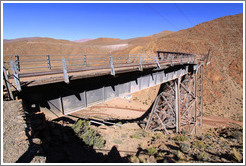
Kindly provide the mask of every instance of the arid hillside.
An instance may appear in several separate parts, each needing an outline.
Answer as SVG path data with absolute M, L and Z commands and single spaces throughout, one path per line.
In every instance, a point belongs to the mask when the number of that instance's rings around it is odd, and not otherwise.
M 205 67 L 204 76 L 204 106 L 205 114 L 216 114 L 225 117 L 230 117 L 236 120 L 243 120 L 243 14 L 237 14 L 239 15 L 227 16 L 197 25 L 194 27 L 176 32 L 171 34 L 157 39 L 150 42 L 148 46 L 141 51 L 146 52 L 153 52 L 157 50 L 163 50 L 164 47 L 166 51 L 188 52 L 198 54 L 207 54 L 210 48 L 213 56 L 210 64 Z
M 79 54 L 83 55 L 84 53 L 91 54 L 106 54 L 111 53 L 116 54 L 120 54 L 124 53 L 127 54 L 131 51 L 138 53 L 139 48 L 144 48 L 150 41 L 158 38 L 163 37 L 174 32 L 170 31 L 164 31 L 157 34 L 145 37 L 141 37 L 123 40 L 119 39 L 111 38 L 104 38 L 92 39 L 82 42 L 65 40 L 46 38 L 35 37 L 31 38 L 23 38 L 8 40 L 4 40 L 4 46 L 3 51 L 4 55 L 48 55 L 46 54 L 53 55 L 71 55 L 75 54 L 79 55 Z
M 213 56 L 210 64 L 204 68 L 204 111 L 205 115 L 219 115 L 223 117 L 230 117 L 236 120 L 242 120 L 243 116 L 243 14 L 237 14 L 239 15 L 228 16 L 220 18 L 207 22 L 199 24 L 194 27 L 176 32 L 166 31 L 150 36 L 135 38 L 125 40 L 108 38 L 100 38 L 80 43 L 66 40 L 58 40 L 50 38 L 31 38 L 23 39 L 5 40 L 3 50 L 5 55 L 45 55 L 49 54 L 52 55 L 91 54 L 106 54 L 110 53 L 115 54 L 120 54 L 153 53 L 158 50 L 185 52 L 199 54 L 207 54 L 209 50 Z

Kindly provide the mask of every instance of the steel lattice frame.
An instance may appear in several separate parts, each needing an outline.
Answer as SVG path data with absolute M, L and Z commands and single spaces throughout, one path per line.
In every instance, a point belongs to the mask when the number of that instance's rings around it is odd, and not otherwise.
M 198 123 L 202 126 L 202 65 L 199 65 L 195 72 L 187 74 L 175 80 L 165 83 L 163 90 L 157 97 L 154 104 L 151 112 L 145 129 L 153 131 L 160 130 L 164 131 L 167 134 L 174 132 L 187 132 L 192 133 L 196 132 L 196 128 Z

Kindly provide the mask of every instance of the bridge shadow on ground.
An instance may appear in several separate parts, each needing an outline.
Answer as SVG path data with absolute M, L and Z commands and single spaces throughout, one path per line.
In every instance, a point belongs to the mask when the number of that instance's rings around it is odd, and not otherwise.
M 15 162 L 20 163 L 29 163 L 35 159 L 35 161 L 42 160 L 41 157 L 45 158 L 45 162 L 50 163 L 125 163 L 129 162 L 129 156 L 125 157 L 121 157 L 119 152 L 116 146 L 112 147 L 112 149 L 106 154 L 96 152 L 92 147 L 85 144 L 80 138 L 76 136 L 71 126 L 71 125 L 75 123 L 74 118 L 68 116 L 55 119 L 51 121 L 46 120 L 45 115 L 40 112 L 40 103 L 30 104 L 27 100 L 23 100 L 23 108 L 25 112 L 25 120 L 27 127 L 25 131 L 29 141 L 29 147 L 25 153 Z M 141 128 L 141 124 L 145 123 L 144 121 L 151 111 L 153 103 L 148 110 L 141 117 L 134 119 L 121 119 L 109 120 L 112 124 L 105 124 L 110 126 L 114 123 L 138 123 Z M 162 85 L 159 90 L 158 94 L 163 90 L 164 86 Z
M 51 121 L 46 120 L 45 115 L 40 112 L 40 107 L 48 107 L 48 101 L 52 99 L 57 98 L 65 95 L 60 95 L 61 89 L 57 88 L 58 84 L 56 85 L 51 84 L 50 86 L 43 86 L 27 89 L 23 88 L 23 91 L 18 98 L 22 98 L 23 102 L 23 108 L 25 112 L 25 119 L 27 127 L 25 131 L 29 141 L 29 147 L 25 153 L 15 162 L 20 163 L 26 163 L 30 162 L 34 160 L 43 160 L 41 156 L 45 157 L 45 162 L 52 163 L 124 163 L 129 162 L 128 157 L 121 158 L 119 152 L 115 146 L 112 148 L 108 154 L 98 153 L 91 147 L 87 145 L 79 138 L 74 134 L 71 124 L 74 124 L 75 122 L 73 117 L 61 117 Z M 118 119 L 110 120 L 107 122 L 117 123 L 121 122 L 122 124 L 126 123 L 130 123 L 137 122 L 141 128 L 141 124 L 144 124 L 146 119 L 151 111 L 153 106 L 153 103 L 148 110 L 141 117 L 134 119 Z M 75 90 L 71 91 L 67 95 L 73 94 L 79 98 L 82 97 L 77 94 Z M 78 87 L 83 87 L 79 82 L 72 86 L 76 89 Z M 163 83 L 159 90 L 158 94 L 164 90 L 165 86 Z M 88 84 L 87 87 L 88 89 L 90 84 Z M 97 84 L 98 81 L 93 83 Z M 68 93 L 67 91 L 63 93 Z
M 42 113 L 40 113 L 38 108 L 32 108 L 24 103 L 23 102 L 23 106 L 26 113 L 25 119 L 27 126 L 26 131 L 25 131 L 29 141 L 29 147 L 27 151 L 15 162 L 20 163 L 38 162 L 57 163 L 124 163 L 129 162 L 127 157 L 122 158 L 116 146 L 112 147 L 112 149 L 106 154 L 96 152 L 92 147 L 87 145 L 79 138 L 75 135 L 73 129 L 70 127 L 75 121 L 69 118 L 65 117 L 59 119 L 55 121 L 49 121 L 45 119 L 45 115 Z

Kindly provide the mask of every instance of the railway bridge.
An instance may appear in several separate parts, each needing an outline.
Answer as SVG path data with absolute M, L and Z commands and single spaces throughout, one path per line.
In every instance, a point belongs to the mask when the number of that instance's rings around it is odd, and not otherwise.
M 4 56 L 4 75 L 5 85 L 11 100 L 17 95 L 23 99 L 23 102 L 40 107 L 45 107 L 51 110 L 60 112 L 65 115 L 84 109 L 90 106 L 110 100 L 121 96 L 139 91 L 159 84 L 163 86 L 163 90 L 157 96 L 153 104 L 151 112 L 148 117 L 148 121 L 145 129 L 154 131 L 159 130 L 166 132 L 164 133 L 187 131 L 192 133 L 196 132 L 197 125 L 202 125 L 202 81 L 203 65 L 208 64 L 210 60 L 208 55 L 199 55 L 175 52 L 157 51 L 156 54 L 150 55 L 137 54 L 133 55 L 93 55 L 91 54 L 83 55 L 14 55 Z

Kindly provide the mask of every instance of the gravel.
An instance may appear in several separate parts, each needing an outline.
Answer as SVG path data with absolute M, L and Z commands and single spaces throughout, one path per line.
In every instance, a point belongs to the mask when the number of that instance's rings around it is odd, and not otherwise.
M 26 134 L 26 123 L 24 119 L 25 115 L 21 102 L 15 101 L 4 101 L 3 104 L 3 162 L 5 163 L 32 162 L 45 162 L 45 158 L 41 157 L 35 156 L 35 151 L 32 150 L 36 148 L 32 145 L 30 145 L 28 138 Z

